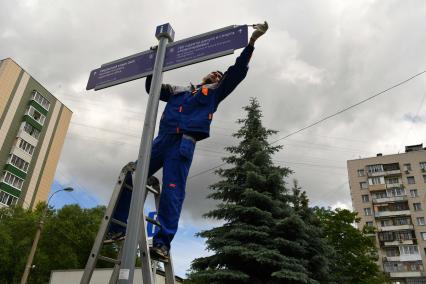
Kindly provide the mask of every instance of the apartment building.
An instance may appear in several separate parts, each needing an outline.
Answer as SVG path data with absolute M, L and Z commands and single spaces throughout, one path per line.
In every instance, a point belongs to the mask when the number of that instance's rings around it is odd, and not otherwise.
M 40 202 L 47 200 L 71 117 L 73 113 L 16 63 L 11 58 L 0 60 L 0 206 L 18 205 L 27 208 L 32 208 Z
M 394 283 L 426 283 L 426 272 L 425 268 L 426 260 L 426 149 L 421 145 L 406 146 L 404 153 L 389 155 L 378 154 L 374 157 L 352 160 L 347 161 L 350 188 L 353 207 L 361 219 L 359 227 L 372 226 L 377 230 L 375 236 L 379 252 L 379 265 L 391 278 Z

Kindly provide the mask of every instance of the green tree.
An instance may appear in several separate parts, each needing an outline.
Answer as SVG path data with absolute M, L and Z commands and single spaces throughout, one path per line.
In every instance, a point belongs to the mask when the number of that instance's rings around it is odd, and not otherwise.
M 26 257 L 29 252 L 37 225 L 37 212 L 28 211 L 21 208 L 0 208 L 0 283 L 19 283 L 26 261 Z
M 313 228 L 314 224 L 305 223 L 311 216 L 307 217 L 302 213 L 305 203 L 299 195 L 298 199 L 288 193 L 284 180 L 290 173 L 290 169 L 273 165 L 272 156 L 282 146 L 271 146 L 266 139 L 277 132 L 262 127 L 260 107 L 256 99 L 251 99 L 249 105 L 244 107 L 248 117 L 237 121 L 243 126 L 233 135 L 240 140 L 238 145 L 225 148 L 231 154 L 223 159 L 230 167 L 215 171 L 222 179 L 210 187 L 214 191 L 208 196 L 220 202 L 216 208 L 205 214 L 205 217 L 223 220 L 223 225 L 197 234 L 205 238 L 208 250 L 212 251 L 214 255 L 195 259 L 192 264 L 189 280 L 198 283 L 318 283 L 327 277 L 328 265 L 323 256 L 324 242 L 316 239 L 321 238 L 322 232 Z
M 316 208 L 315 213 L 321 221 L 323 228 L 326 233 L 326 237 L 330 245 L 334 247 L 335 255 L 331 260 L 331 278 L 334 282 L 343 284 L 350 283 L 368 284 L 381 283 L 386 283 L 386 279 L 376 263 L 377 259 L 377 250 L 375 244 L 375 239 L 365 235 L 363 232 L 355 228 L 354 224 L 359 222 L 360 220 L 356 213 L 345 209 L 338 209 L 334 210 L 322 208 Z
M 80 269 L 84 268 L 105 210 L 103 206 L 88 209 L 84 209 L 76 205 L 68 205 L 57 211 L 49 209 L 45 218 L 44 227 L 33 263 L 34 267 L 31 271 L 28 283 L 48 283 L 51 270 L 62 269 Z M 0 263 L 0 283 L 12 284 L 20 281 L 35 233 L 38 222 L 46 205 L 41 203 L 34 211 L 18 208 L 6 208 L 0 209 Z M 113 256 L 116 252 L 115 246 L 105 247 L 104 255 Z M 104 263 L 100 263 L 100 267 L 108 267 L 111 265 Z

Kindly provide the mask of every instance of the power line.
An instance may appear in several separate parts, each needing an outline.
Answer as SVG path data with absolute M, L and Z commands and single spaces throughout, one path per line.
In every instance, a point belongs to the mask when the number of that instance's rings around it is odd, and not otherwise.
M 342 113 L 346 111 L 364 103 L 368 101 L 397 87 L 402 85 L 423 74 L 426 73 L 426 70 L 425 70 L 414 75 L 409 78 L 394 85 L 386 89 L 367 98 L 361 101 L 343 109 L 335 113 L 325 117 L 311 124 L 293 132 L 270 143 L 273 144 L 279 141 L 287 138 L 293 135 L 303 131 L 329 119 Z
M 270 143 L 271 144 L 273 144 L 305 130 L 321 123 L 344 112 L 372 99 L 393 89 L 404 84 L 425 73 L 426 73 L 426 69 L 425 71 L 420 72 L 386 89 L 367 98 L 357 103 L 347 107 L 331 115 L 325 117 L 311 124 L 293 132 Z M 213 167 L 209 169 L 204 170 L 195 174 L 188 178 L 189 179 L 200 175 L 209 172 L 222 166 L 226 164 L 227 163 L 223 163 L 221 164 Z

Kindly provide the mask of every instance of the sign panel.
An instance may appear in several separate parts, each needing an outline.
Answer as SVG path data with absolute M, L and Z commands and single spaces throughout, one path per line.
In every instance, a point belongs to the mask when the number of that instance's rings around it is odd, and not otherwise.
M 192 64 L 230 54 L 235 50 L 246 46 L 248 42 L 248 27 L 244 25 L 242 26 L 232 26 L 210 32 L 168 44 L 164 63 L 163 72 Z M 91 71 L 86 90 L 94 89 L 97 90 L 141 78 L 150 75 L 152 72 L 155 60 L 156 50 L 149 50 L 102 65 L 102 67 Z
M 147 222 L 147 235 L 149 238 L 154 236 L 159 230 L 158 226 L 155 225 L 149 222 Z M 155 211 L 153 211 L 148 213 L 148 217 L 155 220 L 157 219 L 157 212 Z

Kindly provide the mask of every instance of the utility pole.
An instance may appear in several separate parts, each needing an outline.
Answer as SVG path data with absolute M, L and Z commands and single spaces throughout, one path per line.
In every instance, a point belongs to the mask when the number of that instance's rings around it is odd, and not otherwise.
M 36 232 L 30 252 L 29 257 L 28 255 L 27 261 L 24 272 L 23 273 L 20 284 L 26 284 L 28 279 L 29 274 L 32 266 L 32 264 L 36 251 L 43 227 L 44 227 L 44 220 L 46 217 L 48 211 L 50 198 L 51 199 L 56 193 L 63 191 L 69 192 L 73 191 L 73 188 L 69 187 L 66 188 L 58 190 L 51 195 L 48 200 L 46 206 L 43 210 L 40 220 L 39 220 Z

